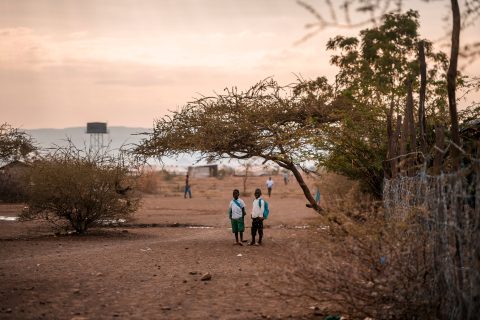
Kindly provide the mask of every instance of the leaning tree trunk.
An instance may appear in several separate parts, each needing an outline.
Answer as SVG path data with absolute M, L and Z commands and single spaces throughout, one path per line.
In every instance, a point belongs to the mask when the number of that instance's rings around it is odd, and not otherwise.
M 454 162 L 454 169 L 457 169 L 459 165 L 459 153 L 460 141 L 456 99 L 456 87 L 457 67 L 459 51 L 460 34 L 461 24 L 460 10 L 459 7 L 458 0 L 451 0 L 452 14 L 453 22 L 451 44 L 451 51 L 449 68 L 447 74 L 447 87 L 449 106 L 451 125 L 451 134 L 452 140 L 455 145 L 452 149 L 452 155 Z
M 313 209 L 318 212 L 322 211 L 321 207 L 318 204 L 315 200 L 311 193 L 300 172 L 297 168 L 294 163 L 288 163 L 286 167 L 284 168 L 286 168 L 292 172 L 303 192 L 306 198 Z

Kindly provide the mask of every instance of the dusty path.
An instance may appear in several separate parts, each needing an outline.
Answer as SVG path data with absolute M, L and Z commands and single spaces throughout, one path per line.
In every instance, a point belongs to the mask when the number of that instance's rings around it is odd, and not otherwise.
M 197 225 L 207 225 L 212 228 L 165 227 L 145 228 L 122 227 L 97 229 L 87 236 L 70 236 L 54 237 L 44 224 L 0 221 L 0 319 L 109 319 L 113 318 L 132 319 L 211 319 L 310 318 L 312 302 L 302 298 L 288 298 L 279 295 L 266 284 L 275 284 L 275 276 L 282 267 L 282 261 L 297 240 L 301 242 L 308 238 L 321 236 L 322 231 L 317 228 L 319 220 L 304 204 L 302 197 L 295 194 L 270 199 L 272 215 L 267 224 L 265 244 L 261 247 L 233 246 L 233 236 L 228 228 L 229 222 L 225 215 L 225 208 L 229 200 L 229 191 L 216 196 L 200 195 L 196 198 L 186 200 L 179 196 L 173 197 L 147 196 L 140 211 L 129 224 L 166 224 L 177 223 Z M 0 215 L 14 215 L 22 207 L 16 206 L 0 205 Z M 208 272 L 212 275 L 211 281 L 200 281 L 201 275 Z M 249 207 L 251 198 L 246 200 Z

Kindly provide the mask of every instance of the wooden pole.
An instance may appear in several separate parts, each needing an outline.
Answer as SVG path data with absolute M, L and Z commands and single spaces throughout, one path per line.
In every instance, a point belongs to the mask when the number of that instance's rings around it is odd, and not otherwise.
M 426 128 L 425 104 L 426 94 L 426 81 L 427 83 L 426 75 L 426 67 L 425 49 L 425 45 L 424 41 L 420 41 L 418 45 L 419 56 L 420 72 L 420 82 L 419 103 L 418 116 L 419 132 L 420 144 L 422 152 L 425 154 L 427 153 Z
M 453 143 L 460 147 L 460 140 L 458 119 L 456 99 L 456 85 L 457 69 L 459 50 L 461 23 L 460 11 L 459 7 L 458 0 L 451 0 L 452 15 L 453 21 L 451 43 L 451 47 L 450 62 L 447 74 L 447 87 L 449 106 L 451 125 L 451 135 Z M 459 168 L 459 157 L 460 153 L 457 147 L 453 146 L 452 151 L 454 170 Z

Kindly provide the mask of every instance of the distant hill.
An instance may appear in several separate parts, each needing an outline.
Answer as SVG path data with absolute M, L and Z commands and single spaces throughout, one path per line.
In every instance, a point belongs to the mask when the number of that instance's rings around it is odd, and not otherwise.
M 86 134 L 86 127 L 69 127 L 71 128 L 57 129 L 36 129 L 26 130 L 24 131 L 32 136 L 40 148 L 49 148 L 55 145 L 61 146 L 66 145 L 66 140 L 69 139 L 77 146 L 81 148 L 85 145 L 88 146 L 90 143 L 90 135 Z M 152 128 L 137 128 L 117 126 L 108 128 L 109 133 L 104 135 L 104 145 L 109 145 L 110 149 L 116 149 L 129 144 L 137 144 L 147 135 L 141 135 L 140 133 L 152 132 Z
M 35 141 L 37 146 L 41 149 L 51 148 L 56 146 L 65 146 L 69 138 L 78 148 L 83 149 L 84 146 L 89 146 L 90 142 L 90 135 L 86 134 L 86 127 L 69 127 L 71 128 L 55 129 L 46 128 L 36 129 L 26 129 L 25 132 L 32 136 Z M 144 133 L 152 132 L 152 128 L 131 127 L 117 126 L 113 126 L 108 128 L 109 133 L 104 135 L 104 145 L 109 145 L 109 149 L 116 150 L 123 146 L 138 144 L 142 139 L 148 137 Z M 164 164 L 185 167 L 195 164 L 195 159 L 187 154 L 176 159 L 167 158 L 163 159 Z M 158 165 L 158 163 L 154 158 L 148 162 L 154 165 Z

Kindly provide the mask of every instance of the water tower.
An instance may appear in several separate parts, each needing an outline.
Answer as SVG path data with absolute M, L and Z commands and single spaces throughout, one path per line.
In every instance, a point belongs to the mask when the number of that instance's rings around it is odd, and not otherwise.
M 86 133 L 90 135 L 90 148 L 95 151 L 97 151 L 101 150 L 104 146 L 104 135 L 108 133 L 107 128 L 107 123 L 103 122 L 90 122 L 88 123 L 87 124 L 87 128 Z

